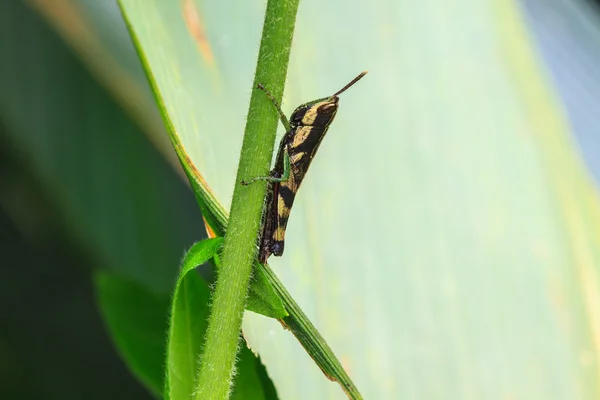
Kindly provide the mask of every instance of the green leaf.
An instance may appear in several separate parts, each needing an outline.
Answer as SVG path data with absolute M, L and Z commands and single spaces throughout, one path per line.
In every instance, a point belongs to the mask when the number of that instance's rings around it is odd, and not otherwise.
M 182 263 L 182 272 L 173 297 L 170 329 L 167 325 L 169 312 L 170 298 L 166 296 L 158 296 L 136 283 L 106 272 L 97 272 L 95 282 L 100 309 L 118 350 L 133 372 L 155 395 L 159 396 L 167 389 L 166 398 L 177 399 L 189 399 L 189 394 L 193 391 L 200 352 L 205 331 L 210 292 L 206 284 L 197 273 L 188 273 L 212 257 L 221 245 L 222 237 L 196 243 L 188 252 Z M 243 344 L 232 399 L 277 399 L 259 360 Z M 164 390 L 165 353 L 167 356 L 167 376 L 170 386 Z M 170 333 L 167 346 L 167 332 L 168 328 Z
M 195 243 L 182 260 L 182 267 L 173 297 L 167 358 L 167 380 L 165 390 L 165 397 L 172 400 L 183 399 L 188 400 L 194 391 L 202 346 L 207 325 L 208 311 L 208 305 L 210 293 L 206 284 L 197 273 L 190 273 L 199 265 L 214 257 L 222 244 L 224 238 L 214 238 Z M 239 356 L 238 371 L 231 399 L 276 399 L 276 395 L 270 387 L 268 376 L 265 380 L 261 363 L 242 343 L 242 350 Z
M 247 299 L 246 309 L 265 316 L 277 319 L 281 319 L 286 317 L 289 315 L 281 299 L 273 287 L 265 273 L 264 269 L 256 263 L 251 279 L 248 300 Z
M 210 292 L 201 277 L 197 273 L 187 274 L 201 264 L 213 257 L 223 242 L 222 238 L 203 240 L 193 245 L 184 258 L 174 293 L 170 321 L 167 361 L 167 379 L 165 393 L 165 397 L 174 400 L 184 399 L 188 400 L 194 391 L 199 357 L 204 339 L 204 333 L 207 327 L 208 307 Z
M 98 301 L 103 317 L 117 348 L 132 371 L 149 390 L 158 397 L 162 393 L 164 385 L 164 356 L 166 352 L 166 346 L 167 318 L 170 301 L 169 295 L 157 295 L 149 291 L 145 287 L 130 280 L 99 270 L 95 275 L 95 283 Z
M 569 129 L 524 25 L 516 2 L 408 2 L 350 3 L 339 0 L 330 2 L 305 2 L 301 5 L 283 108 L 288 112 L 301 102 L 331 94 L 359 71 L 369 68 L 370 74 L 340 99 L 340 110 L 296 199 L 288 227 L 285 257 L 270 260 L 277 273 L 341 358 L 367 398 L 477 399 L 496 396 L 545 399 L 598 398 L 597 314 L 600 216 L 597 196 L 572 146 Z M 186 23 L 179 3 L 150 3 L 149 8 L 161 4 L 160 19 L 153 10 L 140 17 L 145 47 L 162 49 L 147 52 L 182 144 L 219 199 L 229 202 L 262 18 L 261 8 L 244 1 L 232 16 L 220 4 L 195 2 L 210 53 L 203 52 Z M 244 330 L 254 349 L 258 349 L 282 397 L 342 398 L 340 388 L 326 381 L 302 348 L 276 322 L 247 313 Z

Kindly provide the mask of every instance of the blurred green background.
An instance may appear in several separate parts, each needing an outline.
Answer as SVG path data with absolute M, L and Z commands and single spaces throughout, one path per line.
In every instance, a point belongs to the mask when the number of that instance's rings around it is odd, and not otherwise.
M 85 11 L 97 25 L 83 28 L 90 34 L 123 55 L 121 69 L 128 65 L 132 70 L 110 77 L 110 65 L 105 75 L 116 85 L 126 85 L 133 75 L 143 94 L 150 116 L 146 121 L 156 133 L 167 139 L 115 2 L 25 2 L 8 0 L 0 3 L 0 77 L 1 247 L 2 261 L 0 291 L 2 297 L 0 350 L 1 370 L 0 398 L 14 399 L 151 398 L 134 379 L 118 356 L 96 307 L 91 277 L 95 269 L 104 269 L 141 283 L 159 296 L 169 298 L 180 257 L 193 242 L 205 237 L 201 216 L 193 196 L 181 175 L 173 168 L 171 148 L 163 145 L 160 153 L 150 140 L 145 128 L 85 64 L 77 53 L 52 25 L 58 21 L 76 29 L 82 25 Z M 71 32 L 73 41 L 83 38 L 76 32 Z M 50 14 L 39 13 L 46 7 Z M 121 36 L 111 37 L 111 30 Z
M 205 237 L 201 216 L 193 196 L 179 169 L 115 0 L 1 0 L 0 5 L 0 287 L 0 399 L 117 399 L 152 398 L 131 375 L 111 342 L 97 307 L 92 283 L 93 271 L 103 269 L 140 284 L 159 299 L 168 299 L 180 257 L 193 242 Z M 385 346 L 372 354 L 393 353 L 394 357 L 379 364 L 384 370 L 402 370 L 402 391 L 395 390 L 387 372 L 380 392 L 361 367 L 374 371 L 369 363 L 358 366 L 355 353 L 344 357 L 344 350 L 369 341 L 403 343 L 430 332 L 428 327 L 455 322 L 436 318 L 435 308 L 448 299 L 426 296 L 428 277 L 413 275 L 414 292 L 400 293 L 397 288 L 379 287 L 375 290 L 394 292 L 400 308 L 422 304 L 411 318 L 393 317 L 397 324 L 394 329 L 375 318 L 368 327 L 369 337 L 347 335 L 339 324 L 329 331 L 342 360 L 354 362 L 358 385 L 374 398 L 521 398 L 540 398 L 543 385 L 558 398 L 588 398 L 600 392 L 595 346 L 589 355 L 584 344 L 573 350 L 582 365 L 594 365 L 588 372 L 573 371 L 573 376 L 562 374 L 560 368 L 532 372 L 522 390 L 492 392 L 493 387 L 506 378 L 508 387 L 518 384 L 495 372 L 527 360 L 486 357 L 457 372 L 457 383 L 470 377 L 486 384 L 449 388 L 437 375 L 470 352 L 460 333 L 462 326 L 453 326 L 455 351 L 440 362 L 425 344 L 418 355 Z M 600 10 L 593 1 L 523 0 L 517 3 L 545 80 L 559 101 L 585 165 L 598 182 L 600 175 Z M 203 71 L 201 77 L 213 77 L 215 85 L 226 76 L 226 88 L 236 109 L 226 127 L 242 125 L 258 42 L 244 48 L 242 58 L 252 60 L 245 65 L 212 65 L 223 70 Z M 191 149 L 223 202 L 228 205 L 239 147 L 231 146 L 224 155 L 204 136 L 204 147 Z M 320 377 L 317 369 L 306 376 L 286 370 L 266 355 L 268 368 L 283 399 L 300 386 L 315 387 L 316 398 L 340 398 L 339 390 Z M 301 45 L 310 17 L 317 15 L 318 3 L 306 0 L 300 4 L 298 52 L 292 51 L 291 76 L 302 75 L 302 61 L 322 57 L 330 48 L 316 49 Z M 343 298 L 333 307 L 357 306 L 375 314 L 387 307 L 390 298 L 368 297 L 365 303 L 348 303 L 345 296 L 364 289 L 358 282 L 351 289 L 321 276 L 316 291 L 331 289 Z M 387 73 L 400 83 L 404 77 L 394 72 L 395 65 L 356 65 L 342 67 L 349 71 L 376 68 L 348 97 L 375 96 L 383 91 L 358 94 L 370 86 L 367 79 L 384 79 Z M 403 2 L 407 12 L 424 42 L 440 34 L 424 19 L 436 15 L 435 0 L 419 14 L 410 14 L 410 1 Z M 232 17 L 214 1 L 197 1 L 208 27 L 217 30 Z M 385 13 L 385 3 L 373 6 L 360 28 L 375 27 L 385 34 L 393 30 L 395 21 Z M 346 74 L 319 76 L 318 62 L 310 68 L 311 86 L 337 88 L 348 80 Z M 345 223 L 343 237 L 365 230 L 377 235 L 378 226 L 357 208 L 355 221 Z M 332 303 L 328 297 L 301 304 L 314 319 L 337 311 L 322 311 Z M 549 345 L 534 354 L 548 364 L 567 363 L 569 350 L 545 352 Z M 398 111 L 411 100 L 421 75 L 414 73 L 411 89 L 393 91 Z M 291 359 L 252 322 L 246 325 L 249 337 L 256 335 L 281 355 L 283 366 Z M 248 29 L 254 35 L 259 32 L 264 3 L 252 2 Z M 426 70 L 428 59 L 441 64 L 442 56 L 423 45 L 422 63 L 411 68 Z M 313 178 L 314 191 L 306 190 L 308 202 L 319 202 L 314 196 L 333 180 L 321 173 L 321 183 Z M 290 274 L 301 299 L 310 278 L 298 272 Z M 384 268 L 363 254 L 347 256 L 358 261 L 355 268 Z M 468 21 L 479 17 L 470 15 L 470 1 L 455 2 L 456 14 Z M 237 33 L 214 36 L 208 35 L 226 50 Z M 433 217 L 428 221 L 442 231 L 457 221 Z M 297 79 L 292 86 L 291 103 L 305 99 Z M 483 319 L 471 308 L 465 325 L 477 326 Z M 511 297 L 513 286 L 497 286 L 499 299 Z M 475 304 L 491 287 L 472 287 Z M 523 333 L 524 342 L 547 339 L 532 331 Z M 404 324 L 417 327 L 420 322 L 427 330 L 408 332 L 397 329 Z M 582 343 L 594 342 L 594 330 L 590 328 L 592 338 L 574 328 Z M 539 316 L 525 313 L 519 318 L 544 321 L 544 306 Z M 445 165 L 418 165 L 433 175 Z M 452 92 L 445 101 L 461 105 L 460 93 Z M 415 247 L 429 233 L 415 230 Z M 451 114 L 439 114 L 449 126 L 456 123 Z M 415 132 L 429 121 L 415 117 Z M 210 177 L 224 159 L 223 175 Z M 465 276 L 486 275 L 488 271 L 465 271 Z M 543 150 L 545 160 L 552 162 L 555 152 Z M 358 277 L 368 285 L 374 271 Z M 327 228 L 327 236 L 334 239 L 340 232 Z M 407 214 L 408 224 L 418 227 L 420 223 Z M 324 269 L 337 258 L 325 256 Z M 377 180 L 368 189 L 391 183 Z M 481 347 L 487 346 L 485 332 L 479 338 Z M 432 342 L 443 349 L 444 343 L 434 336 Z M 586 312 L 574 307 L 575 319 Z M 315 245 L 297 235 L 295 241 Z M 420 41 L 410 41 L 411 46 L 419 49 Z M 421 201 L 419 192 L 409 204 Z M 531 303 L 539 301 L 534 288 Z M 401 179 L 410 179 L 411 171 L 406 171 Z M 593 322 L 594 314 L 580 317 Z M 428 119 L 439 117 L 430 109 Z M 333 138 L 323 145 L 335 147 Z M 344 43 L 343 36 L 329 40 Z M 234 15 L 237 22 L 248 15 Z M 427 138 L 418 145 L 428 148 Z M 407 151 L 402 157 L 409 158 L 415 155 Z M 288 373 L 291 383 L 280 377 Z M 241 130 L 231 133 L 240 139 Z M 436 153 L 426 159 L 435 162 Z M 560 374 L 553 383 L 552 373 Z

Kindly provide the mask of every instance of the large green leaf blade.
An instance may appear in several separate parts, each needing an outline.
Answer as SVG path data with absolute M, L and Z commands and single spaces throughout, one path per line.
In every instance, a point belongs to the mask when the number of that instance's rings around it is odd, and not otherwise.
M 218 20 L 215 16 L 227 11 L 217 4 L 200 4 L 192 0 L 174 3 L 157 0 L 146 1 L 126 0 L 122 4 L 143 48 L 153 48 L 143 54 L 159 87 L 164 106 L 187 153 L 219 199 L 228 207 L 242 136 L 257 48 L 243 48 L 231 46 L 230 42 L 243 43 L 249 40 L 259 43 L 263 7 L 244 1 L 235 7 L 246 21 L 258 21 L 256 25 L 247 24 L 239 25 L 236 21 L 225 18 Z M 235 66 L 235 71 L 226 74 L 220 70 L 221 66 Z M 244 87 L 243 95 L 239 95 L 240 87 Z M 213 149 L 208 153 L 203 153 L 203 149 Z M 199 35 L 197 31 L 204 32 L 206 36 Z M 153 40 L 153 46 L 147 40 Z
M 514 3 L 495 0 L 450 4 L 434 0 L 425 2 L 342 3 L 305 1 L 301 4 L 284 107 L 288 111 L 301 102 L 332 93 L 363 69 L 371 73 L 340 100 L 340 111 L 313 164 L 295 204 L 288 230 L 285 258 L 270 260 L 289 289 L 329 342 L 366 398 L 598 398 L 595 307 L 598 296 L 598 200 L 572 151 L 568 129 L 541 73 Z M 141 2 L 125 1 L 180 139 L 221 200 L 230 197 L 247 96 L 254 60 L 248 53 L 257 44 L 261 15 L 244 2 L 236 14 L 224 14 L 217 4 L 196 4 L 206 24 L 206 39 L 215 58 L 212 64 L 192 39 L 179 3 Z M 248 314 L 244 333 L 262 356 L 282 397 L 343 398 L 340 388 L 326 381 L 298 343 L 275 322 Z

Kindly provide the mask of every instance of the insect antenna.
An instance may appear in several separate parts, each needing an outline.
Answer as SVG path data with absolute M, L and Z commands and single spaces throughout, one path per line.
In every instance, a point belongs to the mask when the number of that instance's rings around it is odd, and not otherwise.
M 346 85 L 340 90 L 331 96 L 331 97 L 335 97 L 339 95 L 345 91 L 353 85 L 358 81 L 365 75 L 366 75 L 368 71 L 364 71 L 362 72 L 350 82 Z

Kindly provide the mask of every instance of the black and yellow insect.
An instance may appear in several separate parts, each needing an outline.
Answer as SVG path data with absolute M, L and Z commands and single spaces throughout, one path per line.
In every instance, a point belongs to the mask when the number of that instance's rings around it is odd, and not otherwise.
M 276 160 L 275 166 L 268 177 L 258 177 L 242 184 L 246 185 L 257 180 L 266 180 L 270 182 L 270 186 L 267 191 L 267 207 L 264 217 L 263 233 L 260 239 L 259 260 L 264 264 L 270 255 L 280 256 L 283 254 L 285 233 L 290 212 L 297 192 L 325 134 L 334 119 L 338 109 L 339 95 L 345 91 L 363 77 L 368 72 L 364 71 L 333 95 L 302 104 L 294 110 L 289 121 L 273 97 L 260 83 L 257 87 L 264 91 L 271 100 L 279 112 L 280 119 L 285 128 L 286 132 L 281 141 Z

